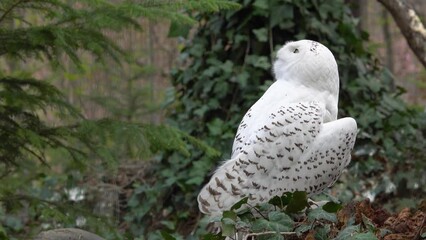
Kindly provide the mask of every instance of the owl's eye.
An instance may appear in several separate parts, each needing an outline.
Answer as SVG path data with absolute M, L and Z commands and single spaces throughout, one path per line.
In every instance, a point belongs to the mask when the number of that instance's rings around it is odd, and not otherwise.
M 299 51 L 298 47 L 297 49 L 296 47 L 293 52 L 294 53 L 298 53 Z

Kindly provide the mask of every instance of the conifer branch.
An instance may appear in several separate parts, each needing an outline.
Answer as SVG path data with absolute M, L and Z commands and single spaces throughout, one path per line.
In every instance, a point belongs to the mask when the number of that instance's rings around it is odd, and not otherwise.
M 11 11 L 16 7 L 22 3 L 29 1 L 27 0 L 18 0 L 17 2 L 11 5 L 9 9 L 6 9 L 2 15 L 0 17 L 0 22 L 2 22 Z
M 50 165 L 46 162 L 44 157 L 38 154 L 34 151 L 24 145 L 25 146 L 21 146 L 21 147 L 35 157 L 44 165 L 50 168 Z

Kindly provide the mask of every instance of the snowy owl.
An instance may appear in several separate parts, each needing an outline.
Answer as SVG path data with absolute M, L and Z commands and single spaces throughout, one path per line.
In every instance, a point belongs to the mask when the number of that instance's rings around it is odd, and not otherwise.
M 333 55 L 329 49 L 318 42 L 307 40 L 286 43 L 277 53 L 277 58 L 273 66 L 273 70 L 276 80 L 263 95 L 247 112 L 241 122 L 234 140 L 231 158 L 218 168 L 211 178 L 198 195 L 198 200 L 200 211 L 205 214 L 216 215 L 231 208 L 234 204 L 244 197 L 248 197 L 248 203 L 255 204 L 266 202 L 276 195 L 280 196 L 285 192 L 306 191 L 309 196 L 320 193 L 328 187 L 332 186 L 350 161 L 357 131 L 356 121 L 352 118 L 337 119 L 339 84 L 338 67 Z

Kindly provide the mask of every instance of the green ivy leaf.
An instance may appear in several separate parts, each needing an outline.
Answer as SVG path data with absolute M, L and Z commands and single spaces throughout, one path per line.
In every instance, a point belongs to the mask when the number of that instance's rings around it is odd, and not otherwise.
M 226 237 L 221 235 L 221 233 L 216 234 L 210 233 L 207 234 L 202 237 L 202 239 L 207 240 L 225 240 L 226 238 Z
M 267 10 L 269 6 L 268 4 L 268 0 L 256 0 L 253 4 L 254 7 L 266 10 L 266 8 Z
M 268 58 L 264 56 L 251 55 L 246 57 L 246 62 L 257 68 L 263 69 L 266 70 L 270 70 L 271 65 Z
M 267 230 L 271 230 L 270 224 L 268 220 L 264 219 L 257 219 L 253 222 L 251 230 L 254 232 L 261 232 Z
M 228 60 L 224 62 L 220 67 L 226 74 L 228 74 L 232 73 L 234 64 L 233 63 L 233 62 Z
M 307 193 L 303 191 L 295 191 L 293 194 L 291 199 L 287 206 L 286 211 L 290 213 L 295 213 L 299 212 L 309 206 L 307 199 Z
M 165 231 L 160 231 L 161 235 L 162 236 L 164 240 L 176 240 L 176 238 L 167 232 Z
M 234 220 L 234 221 L 237 220 L 237 214 L 233 211 L 224 211 L 223 214 L 223 218 L 228 218 Z
M 354 225 L 356 226 L 351 226 L 347 227 L 339 232 L 339 233 L 335 239 L 336 240 L 342 240 L 353 239 L 352 236 L 359 231 L 359 225 Z
M 232 206 L 231 209 L 231 210 L 235 210 L 239 209 L 242 205 L 247 203 L 248 199 L 248 197 L 245 197 L 243 198 Z
M 8 239 L 6 230 L 4 228 L 0 223 L 0 239 Z
M 222 235 L 225 236 L 232 236 L 234 235 L 236 230 L 235 227 L 235 221 L 233 219 L 229 218 L 222 218 L 221 222 L 222 224 Z
M 170 221 L 165 220 L 161 221 L 161 223 L 162 224 L 167 228 L 171 230 L 174 230 L 175 228 L 175 224 L 177 224 L 173 221 Z
M 310 221 L 319 220 L 326 220 L 332 222 L 337 222 L 337 218 L 335 214 L 336 213 L 330 213 L 320 208 L 318 208 L 311 210 L 308 214 L 308 218 Z
M 215 118 L 214 120 L 207 124 L 207 126 L 210 132 L 213 136 L 218 136 L 222 134 L 223 127 L 223 123 L 224 124 L 222 120 L 218 118 Z
M 289 192 L 284 193 L 281 197 L 281 200 L 284 206 L 288 205 L 293 198 L 293 193 Z
M 265 28 L 261 28 L 257 29 L 254 29 L 252 30 L 256 37 L 259 41 L 260 42 L 267 42 L 268 38 L 268 30 Z
M 294 16 L 293 6 L 286 4 L 281 3 L 278 5 L 271 9 L 270 27 L 273 27 L 280 24 L 284 22 L 291 22 Z
M 330 231 L 330 226 L 331 225 L 327 224 L 326 225 L 319 227 L 316 228 L 315 237 L 316 240 L 329 240 L 328 235 Z
M 273 205 L 274 206 L 281 208 L 283 208 L 283 205 L 284 207 L 282 200 L 281 201 L 281 197 L 277 196 L 274 196 L 273 198 L 268 201 L 268 203 Z
M 283 232 L 290 231 L 292 230 L 294 225 L 294 221 L 287 215 L 285 213 L 273 211 L 268 214 L 268 216 L 269 220 L 265 219 L 258 219 L 253 223 L 252 228 L 253 232 L 270 231 Z
M 322 209 L 326 211 L 327 212 L 331 213 L 335 213 L 342 208 L 342 205 L 334 202 L 327 202 L 326 204 L 322 206 Z
M 249 77 L 250 79 L 250 74 L 248 72 L 244 71 L 240 73 L 236 76 L 236 80 L 242 88 L 246 87 L 248 83 Z
M 282 225 L 292 229 L 294 224 L 294 222 L 291 218 L 291 217 L 284 213 L 283 212 L 273 211 L 268 214 L 269 221 L 278 223 Z
M 303 224 L 298 227 L 297 227 L 295 231 L 296 231 L 297 236 L 302 236 L 300 235 L 310 230 L 312 227 L 310 223 L 306 223 L 308 224 Z

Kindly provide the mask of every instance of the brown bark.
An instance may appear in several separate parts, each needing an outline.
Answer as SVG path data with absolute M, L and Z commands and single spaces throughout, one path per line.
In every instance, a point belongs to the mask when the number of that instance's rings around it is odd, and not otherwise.
M 406 39 L 410 47 L 425 68 L 426 68 L 426 30 L 420 19 L 413 8 L 407 4 L 405 0 L 378 0 L 391 14 L 402 33 Z

